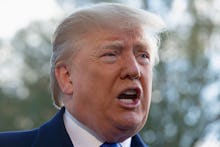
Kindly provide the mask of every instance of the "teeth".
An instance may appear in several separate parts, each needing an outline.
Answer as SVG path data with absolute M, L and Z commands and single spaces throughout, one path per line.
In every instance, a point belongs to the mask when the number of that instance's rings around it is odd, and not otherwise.
M 120 99 L 120 101 L 123 101 L 121 102 L 129 104 L 133 103 L 133 100 L 131 99 Z
M 120 99 L 124 99 L 128 100 L 128 99 L 133 100 L 139 97 L 138 96 L 138 95 L 136 90 L 134 89 L 131 89 L 127 90 L 122 93 L 117 97 Z M 127 102 L 129 103 L 130 101 Z
M 137 93 L 136 90 L 132 89 L 133 90 L 128 90 L 124 92 L 123 93 L 123 94 L 130 95 L 135 95 Z

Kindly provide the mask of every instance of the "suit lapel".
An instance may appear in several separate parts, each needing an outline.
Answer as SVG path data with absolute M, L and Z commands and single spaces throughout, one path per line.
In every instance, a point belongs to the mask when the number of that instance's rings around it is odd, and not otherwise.
M 34 143 L 32 147 L 50 147 L 48 146 L 55 147 L 73 147 L 73 145 L 69 136 L 65 128 L 63 120 L 63 114 L 65 110 L 65 108 L 62 108 L 51 120 L 40 127 Z
M 131 147 L 148 147 L 143 141 L 139 135 L 138 134 L 134 136 L 133 135 L 131 143 Z

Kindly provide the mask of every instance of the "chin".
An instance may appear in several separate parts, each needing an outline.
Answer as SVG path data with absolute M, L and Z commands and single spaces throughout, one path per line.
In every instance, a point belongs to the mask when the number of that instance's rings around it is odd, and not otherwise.
M 106 136 L 105 139 L 108 142 L 122 142 L 128 138 L 133 136 L 139 132 L 142 128 L 144 126 L 143 121 L 137 120 L 138 119 L 134 119 L 128 118 L 130 119 L 117 120 L 119 121 L 115 122 L 113 128 L 109 131 L 108 132 Z M 108 133 L 110 132 L 111 132 L 112 133 Z
M 133 136 L 134 135 L 141 130 L 145 123 L 146 122 L 142 119 L 144 118 L 137 118 L 129 117 L 127 118 L 122 121 L 118 123 L 118 129 L 122 132 L 126 134 L 129 134 L 129 136 Z

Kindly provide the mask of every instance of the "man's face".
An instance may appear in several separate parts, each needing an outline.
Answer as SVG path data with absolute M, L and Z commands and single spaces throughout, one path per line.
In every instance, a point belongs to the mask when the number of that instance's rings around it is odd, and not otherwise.
M 121 141 L 137 133 L 142 128 L 145 123 L 147 118 L 151 100 L 152 70 L 152 57 L 148 40 L 139 29 L 123 32 L 101 31 L 87 34 L 84 43 L 73 59 L 70 72 L 70 77 L 73 89 L 73 93 L 69 100 L 67 100 L 64 104 L 73 116 L 85 125 L 101 140 L 110 142 Z

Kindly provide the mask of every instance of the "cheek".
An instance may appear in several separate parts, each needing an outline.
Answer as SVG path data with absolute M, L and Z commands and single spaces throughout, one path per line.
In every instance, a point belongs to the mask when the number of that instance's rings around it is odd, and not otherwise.
M 95 92 L 97 89 L 100 93 L 103 92 L 111 92 L 112 86 L 114 86 L 115 81 L 118 79 L 118 69 L 117 67 L 104 64 L 104 65 L 100 63 L 96 63 L 87 67 L 86 71 L 84 72 L 86 80 L 90 82 L 91 84 L 91 88 L 94 88 Z
M 149 92 L 151 91 L 152 87 L 152 70 L 150 69 L 145 69 L 145 72 L 143 72 L 142 84 L 146 91 Z
M 91 103 L 97 103 L 95 104 L 103 103 L 106 101 L 105 96 L 109 94 L 111 82 L 112 82 L 111 77 L 107 71 L 103 70 L 103 68 L 99 68 L 98 66 L 94 67 L 94 66 L 95 65 L 82 68 L 84 67 L 81 67 L 81 69 L 77 69 L 77 76 L 73 77 L 74 79 L 73 85 L 74 85 L 75 92 L 74 94 L 81 98 L 84 103 L 92 105 Z
M 148 110 L 150 106 L 151 101 L 152 85 L 152 72 L 150 71 L 146 73 L 145 74 L 145 75 L 143 79 L 142 80 L 144 95 L 144 103 L 143 101 L 144 109 L 147 110 Z

